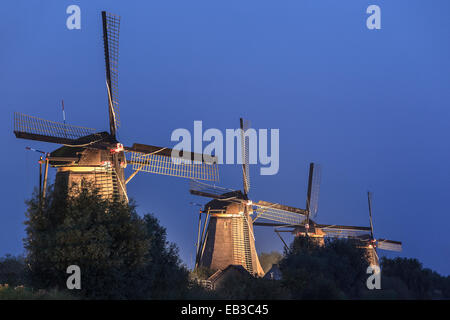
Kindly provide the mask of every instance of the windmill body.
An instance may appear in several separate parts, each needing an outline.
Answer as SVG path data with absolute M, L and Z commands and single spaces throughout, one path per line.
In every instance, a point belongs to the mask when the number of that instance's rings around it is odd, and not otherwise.
M 241 265 L 252 274 L 258 276 L 263 276 L 264 274 L 258 258 L 255 246 L 253 226 L 250 213 L 246 211 L 246 205 L 242 203 L 229 201 L 216 200 L 211 201 L 205 205 L 205 210 L 210 217 L 201 254 L 199 258 L 198 265 L 214 270 L 222 270 L 231 265 Z M 244 200 L 243 194 L 239 191 L 232 194 L 224 194 L 224 197 L 233 197 Z

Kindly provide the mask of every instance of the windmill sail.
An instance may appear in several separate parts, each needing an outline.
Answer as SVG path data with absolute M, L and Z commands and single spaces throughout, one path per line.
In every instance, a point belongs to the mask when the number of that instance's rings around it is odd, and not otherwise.
M 362 239 L 367 238 L 370 234 L 370 228 L 366 227 L 349 226 L 331 225 L 316 225 L 316 227 L 321 229 L 325 234 L 326 237 L 341 238 L 357 238 Z
M 308 183 L 307 200 L 306 205 L 306 209 L 308 213 L 308 219 L 313 218 L 317 215 L 318 209 L 319 192 L 320 188 L 321 168 L 318 164 L 310 163 L 310 167 Z
M 243 180 L 244 194 L 247 195 L 250 189 L 250 182 L 249 161 L 249 140 L 248 136 L 246 139 L 246 132 L 250 127 L 250 122 L 249 120 L 245 120 L 242 118 L 240 118 L 241 138 L 241 150 L 242 160 L 243 176 Z
M 156 154 L 168 157 L 176 158 L 180 158 L 184 160 L 189 160 L 193 161 L 197 163 L 202 162 L 210 164 L 217 163 L 217 157 L 211 156 L 212 155 L 203 154 L 188 152 L 182 150 L 180 151 L 166 147 L 161 147 L 143 144 L 135 143 L 130 147 L 126 147 L 124 151 L 132 152 L 136 152 L 144 154 Z
M 398 251 L 398 252 L 402 251 L 402 242 L 390 240 L 380 239 L 378 240 L 377 241 L 377 246 L 379 249 L 391 251 Z
M 15 112 L 14 115 L 14 132 L 17 138 L 20 138 L 34 140 L 60 144 L 75 145 L 82 143 L 78 140 L 81 138 L 90 136 L 92 138 L 86 143 L 98 142 L 103 139 L 103 135 L 95 130 L 95 129 L 71 125 L 61 123 L 47 120 L 44 119 Z
M 320 189 L 321 169 L 320 165 L 316 164 L 314 164 L 314 170 L 312 180 L 311 192 L 310 197 L 310 218 L 314 218 L 317 215 L 318 209 L 319 193 Z
M 297 208 L 265 201 L 259 201 L 258 203 L 252 204 L 257 208 L 253 211 L 256 215 L 253 221 L 257 219 L 262 219 L 279 222 L 292 225 L 301 224 L 306 217 L 306 211 L 302 209 Z
M 131 163 L 134 170 L 150 173 L 180 177 L 199 180 L 218 181 L 219 178 L 218 167 L 217 163 L 212 163 L 189 161 L 179 158 L 172 157 L 164 154 L 161 154 L 156 151 L 153 153 L 145 153 L 133 151 L 126 153 L 130 159 L 126 161 Z
M 368 196 L 368 200 L 369 214 L 369 219 L 371 231 L 371 236 L 372 240 L 374 238 L 373 227 L 372 210 L 372 194 L 371 192 L 367 192 Z
M 225 194 L 230 193 L 234 193 L 234 195 L 237 191 L 235 190 L 207 184 L 193 179 L 191 179 L 189 189 L 190 187 L 190 193 L 195 195 L 207 197 L 215 199 L 224 199 L 226 198 Z
M 108 104 L 110 123 L 110 127 L 111 135 L 115 137 L 116 133 L 116 129 L 120 126 L 118 80 L 118 68 L 119 44 L 120 16 L 102 11 L 103 32 L 106 72 L 106 80 L 108 95 Z

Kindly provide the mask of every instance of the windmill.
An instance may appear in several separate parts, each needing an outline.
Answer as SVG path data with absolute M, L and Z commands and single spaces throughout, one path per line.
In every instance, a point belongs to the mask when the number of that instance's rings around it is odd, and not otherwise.
M 314 163 L 309 163 L 309 171 L 306 201 L 306 209 L 296 209 L 304 211 L 304 215 L 303 219 L 300 219 L 299 223 L 292 223 L 287 220 L 287 223 L 267 222 L 254 222 L 259 218 L 266 220 L 276 220 L 269 217 L 256 215 L 253 225 L 257 226 L 275 227 L 274 232 L 275 231 L 286 248 L 288 248 L 287 244 L 281 236 L 279 232 L 288 232 L 300 234 L 315 239 L 321 243 L 323 240 L 323 233 L 319 225 L 313 220 L 317 216 L 320 187 L 321 171 L 321 165 Z M 262 211 L 259 208 L 257 212 Z
M 288 232 L 298 236 L 311 237 L 318 240 L 322 245 L 325 238 L 345 238 L 357 240 L 360 245 L 359 246 L 366 249 L 368 263 L 375 265 L 379 265 L 379 261 L 377 252 L 377 248 L 382 250 L 395 251 L 402 251 L 402 242 L 383 239 L 375 239 L 372 216 L 372 193 L 368 192 L 369 218 L 370 227 L 369 227 L 323 224 L 319 224 L 308 218 L 300 224 L 295 226 L 291 226 L 279 224 L 260 224 L 258 225 L 273 226 L 286 248 L 288 249 L 285 242 L 279 233 L 282 232 Z M 312 182 L 312 178 L 311 169 L 309 181 Z M 308 192 L 309 193 L 310 186 L 315 184 L 309 183 Z M 310 210 L 307 210 L 307 215 L 309 215 Z M 315 190 L 319 190 L 317 186 Z
M 106 73 L 106 83 L 108 103 L 109 127 L 109 132 L 99 132 L 94 129 L 71 125 L 55 122 L 19 113 L 14 113 L 14 134 L 19 138 L 58 144 L 63 145 L 46 156 L 46 162 L 57 169 L 55 180 L 55 188 L 62 188 L 66 190 L 74 184 L 79 185 L 83 179 L 94 184 L 102 196 L 128 201 L 126 185 L 138 172 L 144 172 L 202 180 L 213 181 L 218 181 L 218 171 L 216 158 L 208 155 L 198 154 L 174 150 L 167 148 L 135 143 L 130 147 L 126 147 L 117 140 L 117 130 L 120 125 L 118 86 L 118 59 L 120 16 L 101 11 Z M 127 165 L 131 165 L 133 171 L 126 179 L 124 171 Z
M 255 240 L 253 228 L 255 219 L 263 219 L 280 222 L 289 225 L 299 225 L 306 217 L 306 210 L 266 201 L 253 202 L 249 198 L 250 184 L 249 161 L 249 137 L 246 133 L 250 126 L 249 122 L 241 118 L 240 124 L 243 190 L 234 190 L 208 184 L 191 179 L 190 193 L 194 195 L 212 198 L 199 213 L 198 231 L 196 247 L 196 268 L 203 266 L 214 270 L 223 269 L 230 265 L 241 265 L 252 274 L 260 276 L 264 273 L 259 262 L 255 246 Z M 202 214 L 206 215 L 202 222 Z

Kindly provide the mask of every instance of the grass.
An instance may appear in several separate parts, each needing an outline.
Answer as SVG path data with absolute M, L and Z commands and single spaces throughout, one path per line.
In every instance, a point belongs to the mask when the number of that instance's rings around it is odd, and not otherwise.
M 70 300 L 77 299 L 69 294 L 55 290 L 45 291 L 47 290 L 35 290 L 23 286 L 11 287 L 7 284 L 1 285 L 0 283 L 0 300 Z

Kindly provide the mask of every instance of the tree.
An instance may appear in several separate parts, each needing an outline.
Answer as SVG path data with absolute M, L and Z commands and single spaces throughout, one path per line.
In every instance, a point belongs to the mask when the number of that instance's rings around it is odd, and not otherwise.
M 269 253 L 261 253 L 259 256 L 259 261 L 264 272 L 266 272 L 271 268 L 273 264 L 278 264 L 281 260 L 283 257 L 283 255 L 277 251 L 273 251 Z
M 162 297 L 169 294 L 167 289 L 179 281 L 187 281 L 187 275 L 180 263 L 175 246 L 167 244 L 165 231 L 151 215 L 145 215 L 142 219 L 137 213 L 133 202 L 128 203 L 103 199 L 91 184 L 83 182 L 81 188 L 72 187 L 69 193 L 60 193 L 51 189 L 44 204 L 40 206 L 38 197 L 35 193 L 32 199 L 27 202 L 28 206 L 26 226 L 27 236 L 24 242 L 27 253 L 26 259 L 31 269 L 30 274 L 31 282 L 34 288 L 66 290 L 67 266 L 76 265 L 81 268 L 81 292 L 71 292 L 86 298 L 119 299 L 138 299 Z
M 422 264 L 417 259 L 405 258 L 399 258 L 391 259 L 383 257 L 381 260 L 382 284 L 385 289 L 395 292 L 395 298 L 408 299 L 435 299 L 450 298 L 450 277 L 444 277 L 433 271 L 427 268 L 423 268 Z
M 143 218 L 148 236 L 151 244 L 147 258 L 147 262 L 144 273 L 146 278 L 144 282 L 145 285 L 140 284 L 142 294 L 153 299 L 179 299 L 183 298 L 188 294 L 189 280 L 189 273 L 186 267 L 182 265 L 181 261 L 178 254 L 178 249 L 175 245 L 168 242 L 165 228 L 161 227 L 157 219 L 150 214 L 146 214 Z
M 12 287 L 17 286 L 23 285 L 26 280 L 25 273 L 26 275 L 25 269 L 25 265 L 24 258 L 20 256 L 19 257 L 15 257 L 11 255 L 7 254 L 4 258 L 0 258 L 0 285 L 7 284 Z
M 296 237 L 291 245 L 289 250 L 281 262 L 280 267 L 283 277 L 283 285 L 288 288 L 291 294 L 293 299 L 329 299 L 352 298 L 358 297 L 360 292 L 365 287 L 367 263 L 365 250 L 361 248 L 353 241 L 345 239 L 335 239 L 337 240 L 326 239 L 323 245 L 311 238 L 303 237 Z
M 236 274 L 220 284 L 215 293 L 217 298 L 229 300 L 266 300 L 289 299 L 290 297 L 289 291 L 284 288 L 281 282 L 252 277 L 251 275 Z
M 282 272 L 284 286 L 290 290 L 293 299 L 338 299 L 343 298 L 360 299 L 450 299 L 450 277 L 443 277 L 430 269 L 424 268 L 417 259 L 399 258 L 391 259 L 383 257 L 381 261 L 381 290 L 369 290 L 366 286 L 367 276 L 366 272 L 368 264 L 365 249 L 361 248 L 361 243 L 356 240 L 344 239 L 328 240 L 322 245 L 313 239 L 298 236 L 291 245 L 285 257 L 279 265 Z

